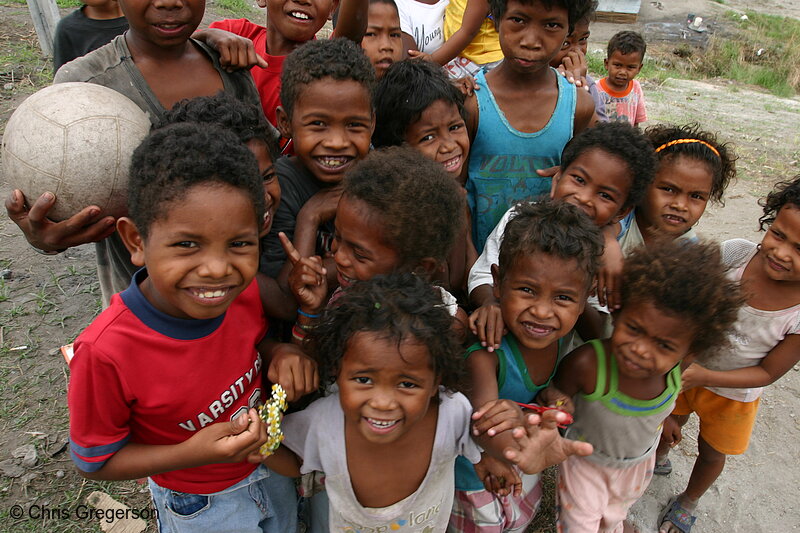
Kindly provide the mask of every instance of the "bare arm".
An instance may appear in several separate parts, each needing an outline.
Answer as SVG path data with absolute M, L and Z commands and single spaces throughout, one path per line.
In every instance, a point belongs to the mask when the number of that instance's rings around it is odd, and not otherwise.
M 431 54 L 431 59 L 440 65 L 444 65 L 463 52 L 464 48 L 465 49 L 478 33 L 482 24 L 489 12 L 489 6 L 487 0 L 468 0 L 464 13 L 461 26 L 457 31 L 450 36 L 440 48 Z
M 689 366 L 682 374 L 682 382 L 684 390 L 699 386 L 708 387 L 750 388 L 767 386 L 773 383 L 782 376 L 800 360 L 800 335 L 793 334 L 787 336 L 771 350 L 763 360 L 756 366 L 725 371 L 709 370 L 695 363 Z
M 266 427 L 259 417 L 255 409 L 250 409 L 248 415 L 241 415 L 232 421 L 212 424 L 200 430 L 190 438 L 180 443 L 172 445 L 150 445 L 130 442 L 117 452 L 96 472 L 80 472 L 85 478 L 99 480 L 131 480 L 171 471 L 218 463 L 235 463 L 244 461 L 248 455 L 259 448 L 267 439 Z
M 577 100 L 574 121 L 574 135 L 578 134 L 596 122 L 594 101 L 591 95 L 587 91 L 579 90 L 576 93 Z
M 500 431 L 495 428 L 507 426 L 511 428 L 520 426 L 522 422 L 522 412 L 519 408 L 513 409 L 508 408 L 513 402 L 498 399 L 497 369 L 498 361 L 496 355 L 485 350 L 478 350 L 469 355 L 467 363 L 471 378 L 471 390 L 469 396 L 470 401 L 474 408 L 483 414 L 476 423 L 477 435 L 473 432 L 475 441 L 490 455 L 499 459 L 504 459 L 503 453 L 506 448 L 516 447 L 516 443 L 510 431 Z
M 339 6 L 339 14 L 337 24 L 332 34 L 333 38 L 340 37 L 344 37 L 349 39 L 359 45 L 366 31 L 368 19 L 368 0 L 342 0 Z

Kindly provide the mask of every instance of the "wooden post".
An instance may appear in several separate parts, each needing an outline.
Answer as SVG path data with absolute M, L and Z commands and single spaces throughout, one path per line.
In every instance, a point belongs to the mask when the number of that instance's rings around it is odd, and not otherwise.
M 53 43 L 56 26 L 60 19 L 60 14 L 55 0 L 27 0 L 28 5 L 42 52 L 48 56 L 53 56 Z

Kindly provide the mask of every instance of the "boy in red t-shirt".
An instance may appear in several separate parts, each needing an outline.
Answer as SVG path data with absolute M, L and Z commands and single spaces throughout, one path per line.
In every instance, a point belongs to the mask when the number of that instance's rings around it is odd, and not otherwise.
M 216 531 L 283 533 L 296 528 L 296 499 L 294 482 L 245 460 L 267 440 L 267 430 L 255 409 L 263 402 L 262 373 L 285 388 L 289 401 L 317 388 L 316 364 L 291 345 L 276 345 L 262 339 L 268 327 L 255 277 L 258 265 L 259 233 L 263 224 L 265 208 L 264 192 L 255 156 L 232 132 L 211 124 L 179 123 L 154 131 L 133 154 L 129 191 L 130 218 L 120 217 L 116 227 L 139 270 L 129 288 L 113 296 L 110 306 L 76 339 L 68 393 L 70 416 L 70 453 L 81 474 L 89 479 L 120 480 L 148 477 L 161 531 L 179 532 Z M 263 364 L 259 349 L 272 355 Z

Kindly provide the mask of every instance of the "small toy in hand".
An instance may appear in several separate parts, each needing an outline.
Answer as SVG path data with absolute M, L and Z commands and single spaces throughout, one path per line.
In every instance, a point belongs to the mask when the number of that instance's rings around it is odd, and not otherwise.
M 531 410 L 539 414 L 543 413 L 550 410 L 556 410 L 560 411 L 565 414 L 567 418 L 564 423 L 559 423 L 558 427 L 562 429 L 573 422 L 573 418 L 571 414 L 559 408 L 559 406 L 564 402 L 560 400 L 556 407 L 548 407 L 542 406 L 535 404 L 527 404 L 518 402 L 514 402 L 524 409 Z
M 273 384 L 271 397 L 269 401 L 259 408 L 259 415 L 267 426 L 268 436 L 267 442 L 259 449 L 259 453 L 263 456 L 269 456 L 277 450 L 284 437 L 281 427 L 281 422 L 282 414 L 287 408 L 286 393 L 280 384 Z

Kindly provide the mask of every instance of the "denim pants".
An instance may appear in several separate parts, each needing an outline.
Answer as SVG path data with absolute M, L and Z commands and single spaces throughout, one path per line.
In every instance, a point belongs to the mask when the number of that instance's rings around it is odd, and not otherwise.
M 158 513 L 159 533 L 196 533 L 200 532 L 219 533 L 293 533 L 297 531 L 297 498 L 294 480 L 271 471 L 260 464 L 250 476 L 220 492 L 203 495 L 177 492 L 161 487 L 149 478 L 149 484 L 154 505 Z

